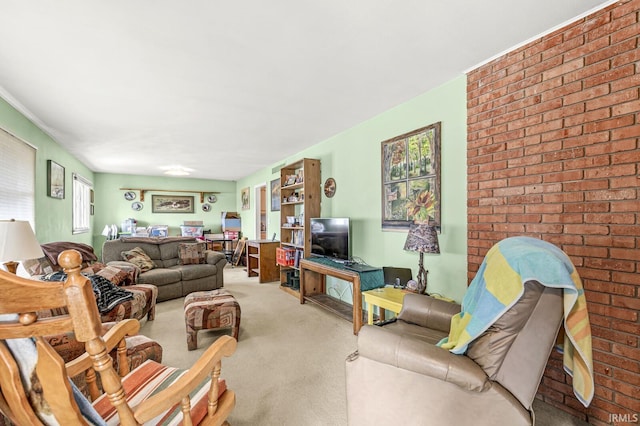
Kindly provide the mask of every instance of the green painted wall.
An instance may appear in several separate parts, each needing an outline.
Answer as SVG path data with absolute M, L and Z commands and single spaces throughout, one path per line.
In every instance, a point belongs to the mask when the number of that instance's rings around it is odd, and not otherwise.
M 176 235 L 183 220 L 203 220 L 206 228 L 211 227 L 215 233 L 220 228 L 220 211 L 237 211 L 242 214 L 243 235 L 255 239 L 255 186 L 269 183 L 280 174 L 271 172 L 273 168 L 306 157 L 321 159 L 323 181 L 330 176 L 337 180 L 337 193 L 331 200 L 322 196 L 322 216 L 349 216 L 353 222 L 353 254 L 373 265 L 411 267 L 417 273 L 418 254 L 402 250 L 407 232 L 381 231 L 381 208 L 380 145 L 382 141 L 438 121 L 442 122 L 442 233 L 440 237 L 441 255 L 426 255 L 425 264 L 429 272 L 429 290 L 460 300 L 467 286 L 466 262 L 466 76 L 461 76 L 435 89 L 333 137 L 287 158 L 236 182 L 93 173 L 37 127 L 4 101 L 0 100 L 0 126 L 38 148 L 36 171 L 36 235 L 41 242 L 66 240 L 92 244 L 99 254 L 104 238 L 100 235 L 105 224 L 118 224 L 130 217 L 136 218 L 141 225 L 158 224 L 170 225 L 170 234 Z M 177 195 L 182 190 L 218 191 L 218 201 L 210 212 L 203 212 L 196 193 L 196 214 L 152 214 L 150 202 L 151 192 L 147 193 L 143 211 L 135 212 L 123 196 L 125 187 L 174 189 Z M 94 183 L 95 195 L 95 215 L 92 219 L 92 233 L 71 235 L 71 172 L 79 173 Z M 66 167 L 67 196 L 63 201 L 46 197 L 46 162 L 49 158 Z M 330 293 L 351 301 L 350 289 L 336 279 L 330 286 Z M 279 213 L 268 210 L 268 236 L 279 235 Z M 241 212 L 239 191 L 250 186 L 251 208 Z
M 61 147 L 50 137 L 6 102 L 0 98 L 0 127 L 37 148 L 36 158 L 35 201 L 35 231 L 39 242 L 43 243 L 55 241 L 72 241 L 92 244 L 92 233 L 72 234 L 72 173 L 78 173 L 90 181 L 94 181 L 94 174 L 83 164 Z M 47 160 L 53 160 L 65 168 L 65 199 L 55 199 L 47 196 L 46 183 Z
M 159 225 L 169 225 L 169 235 L 180 235 L 180 226 L 186 221 L 203 221 L 204 229 L 211 229 L 213 233 L 221 232 L 221 211 L 236 211 L 236 183 L 232 181 L 209 180 L 184 178 L 96 173 L 94 185 L 95 193 L 95 210 L 93 234 L 93 246 L 100 255 L 102 245 L 106 238 L 100 234 L 106 224 L 115 224 L 120 228 L 121 224 L 125 219 L 132 218 L 138 220 L 138 226 Z M 160 195 L 185 195 L 194 197 L 196 211 L 192 214 L 152 213 L 151 202 L 153 194 Z M 119 188 L 130 188 L 163 189 L 171 192 L 150 191 L 145 193 L 145 198 L 142 211 L 135 211 L 131 209 L 132 201 L 125 200 L 124 195 L 126 191 Z M 199 194 L 191 193 L 181 191 L 197 191 L 216 192 L 217 201 L 211 205 L 212 209 L 207 212 L 203 212 Z M 135 190 L 136 196 L 135 201 L 140 202 L 140 192 Z
M 352 219 L 353 254 L 371 265 L 409 267 L 417 274 L 418 253 L 403 251 L 407 232 L 381 231 L 381 145 L 382 141 L 438 121 L 442 122 L 441 170 L 442 230 L 440 237 L 441 255 L 425 255 L 425 267 L 429 270 L 428 281 L 429 291 L 439 293 L 460 301 L 467 287 L 466 169 L 466 76 L 461 76 L 445 84 L 329 139 L 311 147 L 238 181 L 238 192 L 245 187 L 251 187 L 251 210 L 241 211 L 243 234 L 251 238 L 255 235 L 254 187 L 277 178 L 280 173 L 271 173 L 274 167 L 306 157 L 321 159 L 322 181 L 331 176 L 337 181 L 336 195 L 330 199 L 322 196 L 321 212 L 324 217 L 348 216 Z M 331 293 L 347 301 L 351 300 L 350 290 L 336 280 L 330 286 Z M 275 233 L 279 238 L 279 212 L 269 212 L 268 237 Z

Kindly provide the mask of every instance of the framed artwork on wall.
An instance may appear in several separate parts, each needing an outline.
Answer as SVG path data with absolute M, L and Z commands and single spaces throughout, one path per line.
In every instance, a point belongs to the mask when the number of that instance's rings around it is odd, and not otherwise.
M 60 165 L 52 160 L 47 160 L 47 195 L 50 197 L 60 199 L 64 199 L 65 195 L 65 169 Z
M 281 187 L 280 178 L 272 180 L 270 183 L 271 197 L 271 211 L 280 211 L 281 201 L 280 202 L 281 193 L 280 189 Z
M 241 190 L 241 200 L 242 210 L 246 210 L 250 209 L 250 189 L 251 188 L 247 187 Z
M 152 195 L 152 213 L 194 213 L 194 196 L 170 195 Z
M 440 226 L 441 200 L 440 191 L 440 156 L 441 122 L 432 124 L 388 140 L 381 142 L 382 168 L 382 229 L 408 229 L 411 223 L 417 222 L 430 223 L 438 227 Z

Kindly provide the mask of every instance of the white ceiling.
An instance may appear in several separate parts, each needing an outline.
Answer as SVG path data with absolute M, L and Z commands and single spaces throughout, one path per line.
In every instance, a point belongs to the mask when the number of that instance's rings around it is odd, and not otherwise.
M 220 1 L 212 0 L 124 0 L 108 1 L 86 0 L 2 0 L 0 12 L 0 95 L 32 120 L 60 144 L 95 172 L 159 175 L 172 165 L 193 169 L 192 178 L 236 180 L 339 133 L 460 75 L 472 66 L 608 1 L 598 0 L 450 0 L 271 0 Z

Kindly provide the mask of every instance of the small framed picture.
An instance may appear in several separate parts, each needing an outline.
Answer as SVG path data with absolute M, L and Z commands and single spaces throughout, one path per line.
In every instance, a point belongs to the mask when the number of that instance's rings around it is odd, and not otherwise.
M 270 182 L 271 198 L 271 211 L 280 211 L 281 207 L 280 196 L 281 198 L 280 190 L 280 186 L 281 182 L 279 178 L 273 180 Z
M 250 189 L 251 188 L 247 187 L 241 190 L 241 200 L 242 210 L 246 210 L 250 209 L 250 198 L 249 193 Z
M 60 199 L 64 199 L 65 195 L 65 169 L 60 165 L 52 160 L 47 160 L 47 195 L 50 197 Z
M 296 175 L 289 175 L 291 176 L 287 176 L 286 185 L 286 186 L 293 185 L 296 183 Z

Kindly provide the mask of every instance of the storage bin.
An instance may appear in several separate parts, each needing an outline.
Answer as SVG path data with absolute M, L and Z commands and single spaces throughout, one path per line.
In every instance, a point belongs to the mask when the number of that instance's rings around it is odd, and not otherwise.
M 204 227 L 202 226 L 188 226 L 182 225 L 180 226 L 181 230 L 181 235 L 183 236 L 196 237 L 200 237 L 203 235 L 203 231 Z
M 276 248 L 276 263 L 282 266 L 293 266 L 295 261 L 295 250 L 291 248 Z

